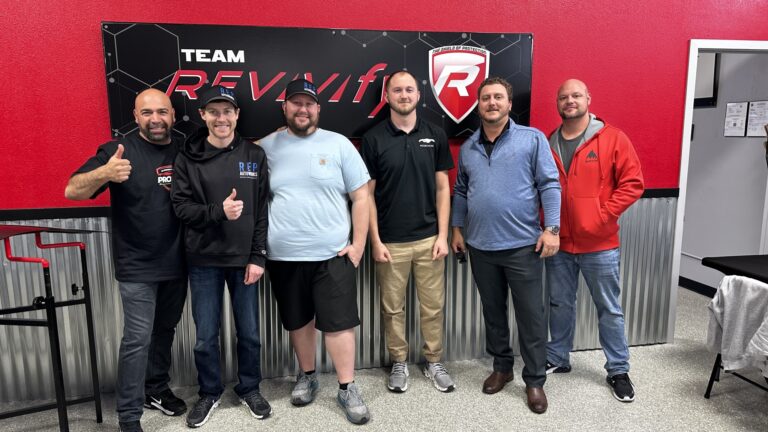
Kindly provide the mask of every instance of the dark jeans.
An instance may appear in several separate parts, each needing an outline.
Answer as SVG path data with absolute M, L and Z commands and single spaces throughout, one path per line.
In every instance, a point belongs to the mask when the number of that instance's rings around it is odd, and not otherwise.
M 187 291 L 187 280 L 185 278 L 170 281 L 152 282 L 118 282 L 123 307 L 124 325 L 119 354 L 116 399 L 117 412 L 120 421 L 135 421 L 141 419 L 145 394 L 154 394 L 167 389 L 170 380 L 169 371 L 171 364 L 171 350 L 176 328 L 182 313 Z
M 546 358 L 547 326 L 544 309 L 542 275 L 543 264 L 533 246 L 497 251 L 482 251 L 468 246 L 470 254 L 472 273 L 482 301 L 486 335 L 486 351 L 494 357 L 493 370 L 507 373 L 512 370 L 514 362 L 513 354 L 510 344 L 510 331 L 508 319 L 508 296 L 511 291 L 519 337 L 521 354 L 525 365 L 522 376 L 525 383 L 531 387 L 542 387 L 546 380 Z
M 196 341 L 194 349 L 195 361 L 198 373 L 199 395 L 218 397 L 223 393 L 224 388 L 221 377 L 219 336 L 224 287 L 225 281 L 230 294 L 237 336 L 238 384 L 233 388 L 240 397 L 245 397 L 258 390 L 261 379 L 260 362 L 260 353 L 258 284 L 244 285 L 245 268 L 234 268 L 191 266 L 189 271 L 192 311 L 196 329 Z

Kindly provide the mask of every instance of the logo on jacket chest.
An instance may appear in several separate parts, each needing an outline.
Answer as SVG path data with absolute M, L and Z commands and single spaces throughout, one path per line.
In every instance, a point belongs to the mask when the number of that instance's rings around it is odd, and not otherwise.
M 255 162 L 247 162 L 241 161 L 238 163 L 239 167 L 239 177 L 242 179 L 258 179 L 258 164 Z
M 171 190 L 173 170 L 173 165 L 164 165 L 156 168 L 157 181 L 157 185 L 169 191 Z
M 585 162 L 589 163 L 590 162 L 597 162 L 598 160 L 598 155 L 593 151 L 595 150 L 590 150 L 585 159 Z

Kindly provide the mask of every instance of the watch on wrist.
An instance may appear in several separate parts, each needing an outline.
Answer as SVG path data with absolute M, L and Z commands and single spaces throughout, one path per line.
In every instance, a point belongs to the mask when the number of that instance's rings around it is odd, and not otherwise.
M 559 235 L 560 229 L 560 227 L 558 226 L 549 226 L 545 227 L 545 230 L 555 235 Z

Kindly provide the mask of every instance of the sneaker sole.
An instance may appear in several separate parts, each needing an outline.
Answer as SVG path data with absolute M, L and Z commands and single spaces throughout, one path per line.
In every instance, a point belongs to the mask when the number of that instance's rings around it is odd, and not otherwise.
M 162 413 L 168 416 L 179 416 L 183 414 L 187 411 L 186 406 L 184 409 L 177 412 L 171 411 L 154 402 L 147 404 L 145 401 L 144 407 L 148 409 L 161 411 Z
M 405 386 L 401 388 L 399 387 L 390 386 L 388 383 L 387 388 L 392 392 L 399 393 L 403 393 L 407 390 L 408 386 L 407 381 L 405 385 Z
M 630 398 L 620 398 L 613 390 L 612 392 L 612 396 L 613 394 L 614 398 L 621 402 L 626 403 L 630 403 L 634 401 L 635 397 L 633 396 Z
M 211 408 L 206 416 L 200 423 L 194 424 L 187 421 L 187 426 L 191 428 L 197 428 L 205 424 L 209 419 L 213 412 L 215 408 L 217 408 L 220 402 L 221 401 L 216 401 Z
M 240 399 L 241 404 L 245 405 L 247 409 L 253 417 L 254 417 L 261 420 L 261 419 L 265 419 L 269 417 L 273 412 L 272 408 L 270 406 L 270 410 L 267 414 L 260 415 L 252 411 L 245 400 Z
M 344 412 L 345 416 L 349 422 L 350 422 L 357 425 L 362 425 L 367 423 L 371 418 L 370 411 L 368 415 L 368 416 L 356 421 L 348 415 L 346 410 L 341 400 L 337 394 L 337 403 L 341 408 Z
M 446 393 L 451 392 L 455 390 L 455 385 L 454 385 L 447 387 L 441 387 L 434 378 L 428 371 L 429 370 L 425 369 L 423 371 L 425 377 L 427 377 L 433 384 L 436 389 L 442 392 Z
M 549 368 L 546 370 L 546 374 L 559 374 L 570 373 L 572 369 L 567 369 L 560 367 L 551 367 L 553 368 Z

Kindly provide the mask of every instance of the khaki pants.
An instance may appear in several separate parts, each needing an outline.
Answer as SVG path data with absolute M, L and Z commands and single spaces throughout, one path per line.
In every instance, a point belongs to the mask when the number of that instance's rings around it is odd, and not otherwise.
M 432 260 L 432 249 L 437 236 L 433 236 L 422 240 L 404 243 L 385 243 L 393 259 L 389 263 L 376 263 L 376 272 L 381 294 L 381 306 L 387 346 L 391 359 L 395 362 L 405 362 L 408 358 L 408 344 L 405 331 L 405 310 L 406 290 L 412 267 L 420 308 L 420 318 L 422 338 L 424 339 L 424 355 L 428 362 L 439 362 L 442 354 L 443 310 L 445 299 L 444 276 L 445 259 Z

